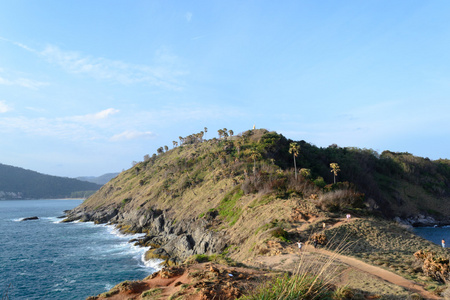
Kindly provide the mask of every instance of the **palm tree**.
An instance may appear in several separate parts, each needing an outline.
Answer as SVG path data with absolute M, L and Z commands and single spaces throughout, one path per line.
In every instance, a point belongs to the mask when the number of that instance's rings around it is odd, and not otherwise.
M 234 131 L 230 129 L 229 131 L 228 131 L 230 136 L 233 136 L 234 132 Z
M 165 145 L 164 148 L 165 151 L 167 152 L 169 149 L 167 145 Z
M 250 158 L 252 158 L 254 162 L 253 172 L 255 176 L 256 170 L 256 160 L 260 158 L 261 156 L 261 154 L 256 150 L 252 150 L 250 154 Z
M 238 156 L 239 155 L 242 144 L 243 144 L 242 139 L 238 139 L 234 141 L 235 148 L 236 148 L 238 152 Z
M 223 133 L 224 138 L 225 136 L 225 140 L 227 140 L 228 134 L 228 130 L 225 128 L 224 127 L 222 131 Z
M 182 145 L 183 139 L 183 137 L 179 136 L 180 144 L 181 145 Z
M 296 157 L 298 156 L 300 149 L 300 145 L 294 142 L 291 142 L 289 148 L 289 153 L 292 154 L 293 154 L 294 163 L 295 173 L 295 178 L 297 181 L 297 174 Z
M 334 175 L 334 184 L 336 184 L 336 177 L 338 174 L 339 171 L 340 173 L 340 168 L 338 164 L 336 163 L 330 163 L 331 171 Z

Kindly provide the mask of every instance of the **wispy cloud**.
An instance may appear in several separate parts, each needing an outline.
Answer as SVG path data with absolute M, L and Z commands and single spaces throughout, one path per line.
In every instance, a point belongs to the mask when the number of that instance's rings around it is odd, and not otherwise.
M 36 89 L 40 87 L 49 85 L 49 83 L 37 81 L 35 80 L 24 78 L 10 79 L 0 76 L 0 85 L 18 86 L 32 89 Z
M 51 118 L 30 118 L 22 116 L 16 117 L 0 118 L 0 132 L 5 133 L 11 133 L 15 135 L 21 135 L 26 134 L 36 136 L 49 137 L 63 140 L 78 141 L 101 140 L 107 141 L 111 135 L 111 131 L 117 130 L 114 125 L 116 123 L 108 118 L 120 111 L 116 109 L 110 108 L 96 113 L 79 116 L 75 116 Z M 0 112 L 6 112 L 9 107 L 4 101 L 0 101 Z
M 131 64 L 116 60 L 112 60 L 104 58 L 98 58 L 82 54 L 78 52 L 70 51 L 64 51 L 55 46 L 50 45 L 40 52 L 41 56 L 51 63 L 58 65 L 66 71 L 73 74 L 81 74 L 101 80 L 113 81 L 126 85 L 141 83 L 165 88 L 176 89 L 181 88 L 180 77 L 187 73 L 179 70 L 172 64 L 162 64 L 154 66 Z M 163 62 L 167 62 L 167 57 L 171 57 L 173 62 L 173 55 L 157 52 L 156 60 L 160 61 L 160 57 L 163 56 Z
M 2 100 L 1 102 L 0 100 L 0 113 L 5 113 L 12 110 L 12 109 L 6 102 Z
M 189 73 L 175 62 L 179 59 L 165 48 L 156 49 L 154 57 L 154 65 L 138 64 L 132 64 L 118 60 L 115 60 L 83 54 L 80 52 L 63 50 L 56 46 L 52 45 L 48 45 L 41 51 L 32 48 L 19 42 L 0 37 L 0 39 L 37 55 L 43 58 L 50 63 L 58 65 L 64 70 L 69 73 L 83 75 L 100 80 L 110 81 L 126 85 L 137 84 L 145 84 L 168 89 L 179 90 L 183 87 L 182 78 Z M 18 80 L 9 80 L 3 78 L 3 84 L 20 84 L 27 87 L 36 87 L 48 84 L 21 78 Z
M 94 122 L 100 120 L 105 119 L 119 112 L 119 110 L 113 108 L 109 108 L 102 111 L 93 114 L 89 114 L 78 116 L 68 117 L 67 119 L 72 121 L 79 122 Z
M 13 44 L 30 52 L 36 52 L 36 50 L 23 44 L 19 42 L 14 41 L 0 36 L 0 40 L 2 40 Z
M 155 134 L 149 131 L 144 132 L 136 131 L 125 131 L 123 132 L 115 135 L 110 138 L 111 141 L 119 141 L 137 139 L 145 139 L 154 138 L 155 136 Z

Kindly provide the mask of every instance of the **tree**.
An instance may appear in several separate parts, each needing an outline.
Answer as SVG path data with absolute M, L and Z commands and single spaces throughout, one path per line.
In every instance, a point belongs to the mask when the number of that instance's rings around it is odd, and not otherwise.
M 228 131 L 230 136 L 233 136 L 234 132 L 234 131 L 230 129 L 229 131 Z
M 218 130 L 219 139 L 221 139 L 223 135 L 224 131 L 221 129 Z
M 180 144 L 181 146 L 183 142 L 183 137 L 179 136 Z
M 305 178 L 308 179 L 311 177 L 311 170 L 306 168 L 302 168 L 299 173 Z
M 261 158 L 261 154 L 256 150 L 252 150 L 250 154 L 250 158 L 253 159 L 254 164 L 253 168 L 253 172 L 255 176 L 256 170 L 256 160 L 260 158 Z
M 157 150 L 158 155 L 159 154 L 162 154 L 164 149 L 163 147 L 159 147 Z
M 173 142 L 173 146 L 174 148 L 178 146 L 178 142 L 174 141 Z
M 330 163 L 331 171 L 334 175 L 334 184 L 336 184 L 336 177 L 338 174 L 339 171 L 340 173 L 340 168 L 338 164 L 336 163 Z
M 297 181 L 297 174 L 296 157 L 298 156 L 300 149 L 300 145 L 294 142 L 291 142 L 289 148 L 289 153 L 292 154 L 293 154 L 294 164 L 295 174 L 295 178 Z
M 225 137 L 225 141 L 227 139 L 228 135 L 228 131 L 225 127 L 222 131 L 223 135 Z
M 242 139 L 238 139 L 234 141 L 234 145 L 238 152 L 238 156 L 239 155 L 241 147 L 243 144 L 243 143 Z
M 165 145 L 164 148 L 165 151 L 167 152 L 169 149 L 167 145 Z

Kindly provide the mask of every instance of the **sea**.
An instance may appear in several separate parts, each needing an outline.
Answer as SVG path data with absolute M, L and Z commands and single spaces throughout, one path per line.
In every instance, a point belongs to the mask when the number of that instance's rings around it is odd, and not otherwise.
M 0 200 L 0 299 L 85 299 L 107 291 L 122 281 L 142 279 L 159 270 L 159 260 L 144 261 L 144 255 L 148 248 L 138 247 L 127 241 L 141 235 L 123 235 L 110 225 L 98 225 L 88 222 L 61 223 L 63 211 L 73 208 L 81 204 L 83 200 Z M 20 221 L 24 218 L 38 216 L 39 220 Z
M 446 247 L 450 247 L 450 226 L 444 226 L 440 227 L 418 227 L 414 228 L 413 232 L 417 235 L 418 235 L 436 244 L 441 245 L 441 241 L 443 238 L 446 242 Z

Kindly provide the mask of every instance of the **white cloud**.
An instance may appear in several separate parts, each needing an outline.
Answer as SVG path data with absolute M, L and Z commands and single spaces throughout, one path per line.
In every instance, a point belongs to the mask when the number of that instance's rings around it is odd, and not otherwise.
M 181 85 L 177 78 L 187 73 L 178 70 L 173 66 L 174 56 L 164 52 L 162 61 L 160 50 L 156 51 L 156 55 L 157 62 L 161 65 L 150 67 L 152 66 L 131 64 L 116 60 L 112 60 L 83 55 L 77 52 L 71 51 L 64 51 L 55 46 L 49 45 L 40 54 L 48 61 L 58 65 L 68 72 L 75 74 L 83 74 L 101 80 L 108 80 L 127 85 L 141 83 L 172 89 L 179 89 Z M 167 64 L 167 57 L 171 57 L 170 64 Z
M 69 117 L 66 119 L 71 120 L 77 122 L 94 122 L 100 120 L 105 119 L 119 112 L 119 110 L 113 108 L 109 108 L 102 111 L 93 114 L 89 114 L 78 116 Z
M 4 85 L 15 86 L 13 85 L 34 89 L 36 89 L 42 86 L 46 86 L 50 84 L 47 83 L 29 79 L 25 78 L 21 78 L 13 79 L 13 80 L 2 77 L 0 77 L 0 85 Z
M 177 57 L 166 50 L 157 49 L 155 52 L 154 66 L 135 64 L 130 64 L 122 61 L 84 55 L 78 52 L 61 50 L 57 46 L 49 45 L 45 47 L 43 51 L 38 51 L 23 44 L 18 42 L 9 40 L 0 36 L 0 40 L 4 40 L 30 52 L 39 55 L 44 58 L 49 62 L 60 66 L 67 72 L 74 74 L 81 74 L 101 80 L 107 80 L 126 85 L 142 83 L 169 89 L 180 90 L 183 84 L 179 78 L 189 73 L 180 69 L 175 63 Z M 20 78 L 21 79 L 13 81 L 0 78 L 0 84 L 18 84 L 27 87 L 34 88 L 49 84 Z M 193 16 L 189 12 L 186 17 L 189 21 Z
M 115 135 L 111 137 L 110 141 L 119 141 L 137 139 L 145 139 L 152 138 L 155 136 L 152 132 L 148 131 L 144 132 L 134 131 L 125 131 L 123 132 Z
M 0 113 L 5 113 L 12 110 L 12 108 L 8 105 L 7 105 L 5 101 L 0 101 Z

